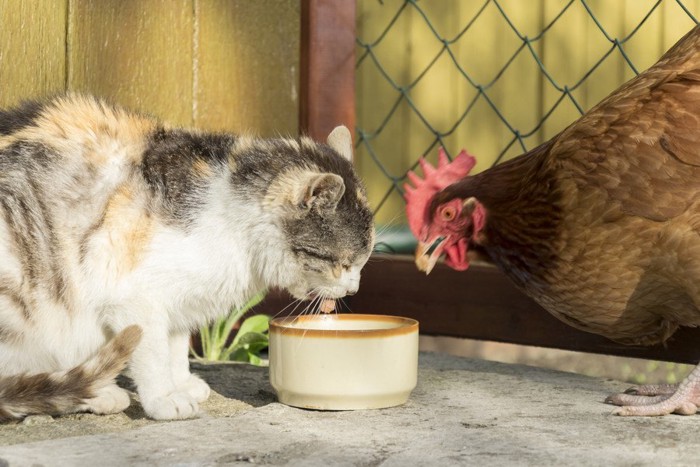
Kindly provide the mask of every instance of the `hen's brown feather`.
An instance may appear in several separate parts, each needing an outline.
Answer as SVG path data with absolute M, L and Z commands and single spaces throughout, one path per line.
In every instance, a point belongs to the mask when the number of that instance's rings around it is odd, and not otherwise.
M 524 290 L 557 317 L 577 328 L 595 332 L 624 343 L 649 344 L 666 340 L 679 325 L 700 325 L 700 28 L 694 28 L 655 65 L 620 88 L 553 139 L 524 156 L 452 185 L 436 196 L 433 207 L 455 197 L 476 197 L 488 211 L 487 227 L 475 242 L 483 245 L 499 265 Z

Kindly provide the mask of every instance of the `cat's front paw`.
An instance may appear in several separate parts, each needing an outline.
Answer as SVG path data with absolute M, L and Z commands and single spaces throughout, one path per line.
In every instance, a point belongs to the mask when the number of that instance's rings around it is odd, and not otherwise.
M 130 403 L 130 398 L 128 392 L 114 384 L 102 388 L 98 390 L 95 397 L 85 401 L 85 410 L 89 411 L 96 414 L 108 414 L 119 413 L 129 407 Z
M 198 376 L 190 374 L 188 379 L 184 382 L 178 385 L 178 390 L 188 393 L 195 401 L 200 402 L 207 400 L 211 392 L 209 385 Z
M 178 390 L 164 396 L 157 397 L 150 399 L 142 400 L 142 405 L 147 415 L 156 420 L 168 420 L 192 418 L 198 414 L 199 410 L 198 403 L 191 395 L 186 392 Z

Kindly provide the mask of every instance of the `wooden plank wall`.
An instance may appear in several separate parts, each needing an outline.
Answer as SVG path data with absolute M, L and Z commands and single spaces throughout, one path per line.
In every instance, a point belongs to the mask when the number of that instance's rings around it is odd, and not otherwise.
M 483 6 L 481 16 L 450 47 L 457 61 L 476 84 L 488 85 L 523 43 L 499 11 L 499 6 L 522 36 L 535 37 L 560 13 L 570 0 L 501 0 L 497 2 L 452 0 L 409 2 L 402 0 L 358 0 L 357 35 L 365 42 L 376 42 L 403 4 L 404 10 L 395 23 L 373 49 L 378 60 L 398 86 L 409 86 L 445 46 L 435 35 L 454 40 Z M 540 41 L 533 42 L 531 46 L 558 85 L 572 87 L 611 46 L 586 11 L 583 2 L 575 1 Z M 524 49 L 486 93 L 512 126 L 522 134 L 532 132 L 562 94 L 549 83 L 529 51 Z M 478 92 L 458 71 L 449 54 L 443 53 L 428 72 L 409 92 L 410 100 L 439 132 L 449 132 Z M 434 135 L 404 99 L 379 136 L 372 140 L 373 149 L 391 175 L 400 177 L 434 141 Z M 490 167 L 499 153 L 515 136 L 481 97 L 464 121 L 444 141 L 452 155 L 464 147 L 478 157 L 477 172 Z M 662 2 L 632 39 L 622 46 L 639 70 L 646 68 L 695 24 L 675 1 Z M 368 57 L 356 68 L 357 126 L 370 133 L 376 132 L 399 96 Z M 628 36 L 658 0 L 586 0 L 587 4 L 612 38 Z M 589 109 L 634 74 L 618 51 L 614 52 L 573 95 L 582 108 Z M 363 145 L 356 153 L 356 166 L 367 182 L 370 202 L 376 206 L 391 184 Z M 556 134 L 580 115 L 574 104 L 567 99 L 524 144 L 531 149 Z M 403 222 L 403 200 L 395 192 L 376 218 L 380 224 Z M 700 18 L 700 0 L 683 0 L 683 4 L 696 16 Z M 522 148 L 516 143 L 506 152 L 506 158 L 521 154 Z M 429 159 L 436 159 L 437 149 L 429 151 Z M 364 50 L 358 48 L 358 58 Z
M 0 3 L 0 107 L 14 104 L 24 97 L 32 97 L 55 93 L 65 89 L 66 79 L 66 48 L 67 0 L 39 0 L 32 2 L 20 0 L 7 0 Z
M 174 124 L 212 129 L 254 133 L 263 136 L 298 134 L 298 86 L 300 7 L 298 0 L 267 0 L 263 2 L 234 0 L 2 0 L 0 8 L 0 106 L 11 106 L 24 99 L 39 97 L 70 90 L 96 94 L 121 104 L 153 114 Z

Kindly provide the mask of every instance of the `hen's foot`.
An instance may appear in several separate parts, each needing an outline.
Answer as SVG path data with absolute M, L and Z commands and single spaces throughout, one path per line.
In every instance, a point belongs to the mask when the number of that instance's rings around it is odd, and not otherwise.
M 675 393 L 678 388 L 678 384 L 663 384 L 659 385 L 645 385 L 633 386 L 629 388 L 623 393 L 613 394 L 605 399 L 605 403 L 621 406 L 628 405 L 651 405 L 665 400 L 670 396 Z
M 679 384 L 662 384 L 658 385 L 647 385 L 633 386 L 629 388 L 625 391 L 625 394 L 637 395 L 642 396 L 662 396 L 664 395 L 669 396 L 675 393 L 678 389 Z
M 627 393 L 620 393 L 611 395 L 605 399 L 605 403 L 621 406 L 625 406 L 650 405 L 658 403 L 668 399 L 669 396 L 665 395 L 657 396 L 631 395 Z
M 624 416 L 658 416 L 673 413 L 688 415 L 695 414 L 700 406 L 700 366 L 695 368 L 680 385 L 648 385 L 632 387 L 622 394 L 616 394 L 606 398 L 606 403 L 622 406 L 613 411 L 613 414 Z

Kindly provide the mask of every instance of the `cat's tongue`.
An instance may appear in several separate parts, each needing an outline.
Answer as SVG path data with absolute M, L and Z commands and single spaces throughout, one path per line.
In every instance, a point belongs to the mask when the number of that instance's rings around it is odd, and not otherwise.
M 335 300 L 329 299 L 325 299 L 321 301 L 320 306 L 320 311 L 324 313 L 329 313 L 335 310 Z

